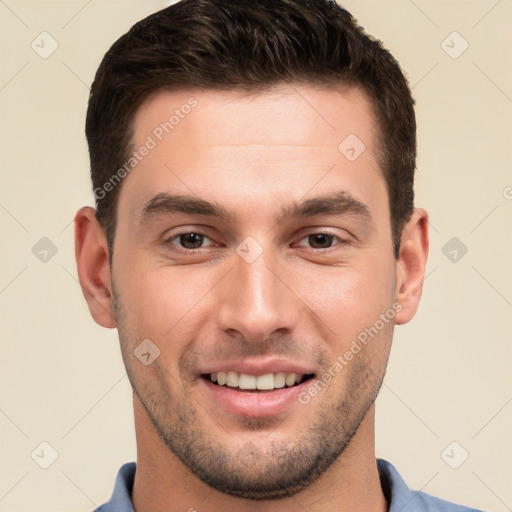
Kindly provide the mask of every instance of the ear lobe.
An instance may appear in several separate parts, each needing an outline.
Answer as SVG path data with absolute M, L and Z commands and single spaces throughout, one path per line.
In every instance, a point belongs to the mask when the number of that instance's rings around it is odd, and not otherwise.
M 396 325 L 405 324 L 412 319 L 417 310 L 421 296 L 429 247 L 428 224 L 428 213 L 423 209 L 419 208 L 414 210 L 411 218 L 404 228 L 402 234 L 400 252 L 396 265 L 396 302 L 400 303 L 402 309 L 396 314 L 395 321 Z
M 106 239 L 102 228 L 95 216 L 95 209 L 88 207 L 83 207 L 77 213 L 74 220 L 75 232 L 75 252 L 79 281 L 90 312 L 94 320 L 103 327 L 112 328 L 117 326 L 112 307 L 112 296 L 108 249 Z

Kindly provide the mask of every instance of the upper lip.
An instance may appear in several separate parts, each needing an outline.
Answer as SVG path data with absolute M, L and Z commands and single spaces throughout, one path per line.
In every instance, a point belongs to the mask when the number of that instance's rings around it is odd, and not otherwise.
M 230 371 L 258 376 L 270 373 L 276 373 L 280 372 L 302 374 L 312 374 L 316 371 L 310 366 L 306 366 L 302 364 L 285 359 L 269 358 L 249 358 L 230 360 L 217 363 L 206 366 L 199 371 L 200 375 L 209 374 L 217 372 L 226 372 Z

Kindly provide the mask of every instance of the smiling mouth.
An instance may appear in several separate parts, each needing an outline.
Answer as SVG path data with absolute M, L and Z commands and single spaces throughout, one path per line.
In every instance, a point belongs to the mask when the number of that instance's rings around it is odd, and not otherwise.
M 249 374 L 231 371 L 225 372 L 217 372 L 201 375 L 202 378 L 218 386 L 226 386 L 238 391 L 251 392 L 265 392 L 274 391 L 278 389 L 293 387 L 313 378 L 315 374 L 302 374 L 279 372 L 273 373 L 269 373 L 257 376 Z

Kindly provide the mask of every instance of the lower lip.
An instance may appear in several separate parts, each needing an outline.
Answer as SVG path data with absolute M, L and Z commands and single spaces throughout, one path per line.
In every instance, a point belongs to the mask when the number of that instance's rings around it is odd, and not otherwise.
M 236 415 L 255 418 L 269 417 L 274 416 L 285 411 L 294 404 L 299 404 L 298 395 L 308 386 L 308 380 L 292 387 L 276 389 L 272 391 L 255 392 L 241 391 L 236 388 L 218 385 L 201 378 L 199 379 L 215 402 L 222 408 L 227 411 Z

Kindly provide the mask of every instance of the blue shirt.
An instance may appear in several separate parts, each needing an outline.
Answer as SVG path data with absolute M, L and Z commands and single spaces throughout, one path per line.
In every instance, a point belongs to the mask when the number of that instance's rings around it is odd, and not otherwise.
M 376 459 L 382 488 L 389 505 L 388 512 L 483 512 L 476 509 L 454 504 L 420 491 L 411 491 L 394 466 L 390 463 L 383 459 Z M 135 462 L 123 464 L 118 473 L 112 497 L 109 502 L 97 508 L 94 512 L 134 512 L 131 500 L 131 495 L 135 474 L 136 466 Z

